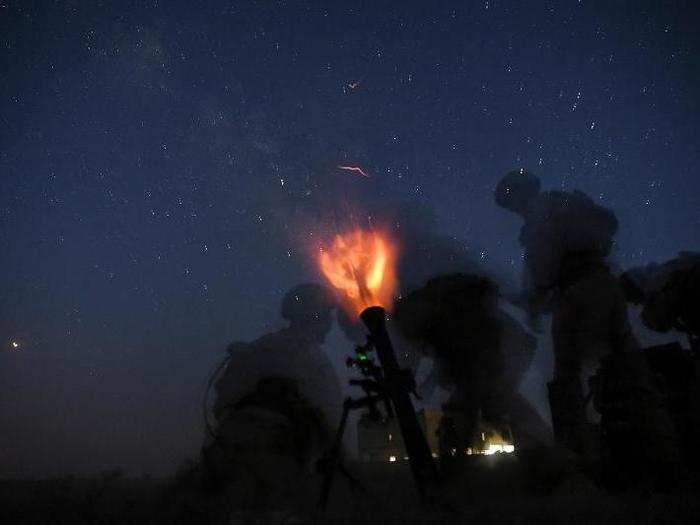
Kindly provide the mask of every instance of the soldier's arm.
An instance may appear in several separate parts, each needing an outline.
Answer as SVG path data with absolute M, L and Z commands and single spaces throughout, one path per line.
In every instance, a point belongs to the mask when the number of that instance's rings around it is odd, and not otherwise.
M 252 351 L 249 343 L 236 342 L 231 344 L 227 348 L 229 358 L 225 368 L 220 376 L 214 385 L 216 396 L 213 411 L 217 417 L 223 413 L 228 407 L 244 394 L 249 393 L 246 389 L 258 379 L 255 377 L 255 370 L 251 369 L 249 359 Z

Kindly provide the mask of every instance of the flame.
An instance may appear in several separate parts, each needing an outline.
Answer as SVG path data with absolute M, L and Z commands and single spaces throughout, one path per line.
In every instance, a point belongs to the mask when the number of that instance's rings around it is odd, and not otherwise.
M 396 273 L 394 268 L 396 249 L 387 235 L 374 231 L 367 231 L 358 229 L 335 237 L 329 249 L 320 252 L 319 263 L 326 280 L 345 296 L 347 306 L 357 315 L 370 306 L 381 306 L 387 309 L 391 308 L 397 287 Z

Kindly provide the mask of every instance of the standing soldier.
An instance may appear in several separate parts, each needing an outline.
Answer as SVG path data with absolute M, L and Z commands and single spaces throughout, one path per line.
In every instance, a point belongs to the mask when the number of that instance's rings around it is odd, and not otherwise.
M 592 372 L 601 357 L 613 351 L 623 352 L 637 348 L 631 332 L 624 297 L 606 262 L 618 225 L 615 215 L 609 210 L 596 204 L 583 192 L 540 191 L 540 178 L 524 170 L 508 172 L 497 185 L 495 199 L 498 205 L 520 215 L 524 220 L 519 239 L 524 252 L 524 270 L 523 293 L 518 302 L 525 307 L 531 325 L 538 331 L 540 315 L 549 310 L 553 315 L 552 334 L 554 350 L 554 378 L 549 384 L 549 397 L 555 436 L 559 442 L 577 452 L 590 452 L 591 442 L 584 401 L 583 374 Z

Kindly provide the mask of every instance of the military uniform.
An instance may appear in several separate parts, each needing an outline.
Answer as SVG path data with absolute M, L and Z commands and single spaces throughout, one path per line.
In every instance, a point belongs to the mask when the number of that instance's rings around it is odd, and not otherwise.
M 501 431 L 511 426 L 517 442 L 527 446 L 546 440 L 546 425 L 518 391 L 519 383 L 530 365 L 535 352 L 536 342 L 514 319 L 499 310 L 497 304 L 498 288 L 490 279 L 473 275 L 455 274 L 431 279 L 425 286 L 407 295 L 397 302 L 394 320 L 404 336 L 413 341 L 430 345 L 429 355 L 435 360 L 434 381 L 452 394 L 443 408 L 448 413 L 452 413 L 463 444 L 473 440 L 481 420 Z
M 618 224 L 612 212 L 598 205 L 582 192 L 540 191 L 539 178 L 523 170 L 508 173 L 496 188 L 496 203 L 520 215 L 524 220 L 519 239 L 524 251 L 524 304 L 534 327 L 542 312 L 552 311 L 552 335 L 555 359 L 553 380 L 549 385 L 550 404 L 555 433 L 558 440 L 572 449 L 583 452 L 590 447 L 584 402 L 583 376 L 593 372 L 600 357 L 614 351 L 632 351 L 637 347 L 629 325 L 624 297 L 616 279 L 612 276 L 605 260 L 610 251 Z
M 636 304 L 643 304 L 642 319 L 646 326 L 654 331 L 665 332 L 674 329 L 686 333 L 693 348 L 699 353 L 698 340 L 700 336 L 700 280 L 700 252 L 681 252 L 678 257 L 663 264 L 650 264 L 644 267 L 634 268 L 625 272 L 621 278 L 628 300 Z
M 690 353 L 677 343 L 649 348 L 645 350 L 653 370 L 664 379 L 663 390 L 668 397 L 668 405 L 680 439 L 686 463 L 696 470 L 700 470 L 700 454 L 697 450 L 697 443 L 700 438 L 700 307 L 700 252 L 681 252 L 679 256 L 662 264 L 651 264 L 626 271 L 620 279 L 629 302 L 643 305 L 641 316 L 643 323 L 652 330 L 664 332 L 674 329 L 687 335 L 691 348 Z
M 203 461 L 211 481 L 231 494 L 230 501 L 234 508 L 244 512 L 307 511 L 315 501 L 319 483 L 314 469 L 315 463 L 330 444 L 342 401 L 341 389 L 331 363 L 322 351 L 321 344 L 330 328 L 330 312 L 332 305 L 312 284 L 292 289 L 283 302 L 283 316 L 291 321 L 291 326 L 248 343 L 234 343 L 228 347 L 229 358 L 225 370 L 215 385 L 216 397 L 213 411 L 216 421 L 214 435 L 203 448 Z

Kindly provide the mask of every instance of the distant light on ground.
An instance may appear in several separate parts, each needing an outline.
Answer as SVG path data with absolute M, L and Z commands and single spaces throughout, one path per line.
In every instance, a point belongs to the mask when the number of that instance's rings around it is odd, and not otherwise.
M 19 342 L 15 341 L 12 341 L 10 344 L 11 348 L 14 350 L 19 350 L 20 346 Z
M 467 448 L 466 455 L 491 455 L 499 453 L 507 453 L 509 454 L 515 452 L 515 447 L 513 444 L 503 443 L 489 443 L 486 448 L 480 449 L 475 449 L 471 447 Z
M 514 452 L 514 446 L 509 444 L 490 444 L 487 449 L 483 451 L 483 455 L 491 455 L 497 453 L 510 453 Z

